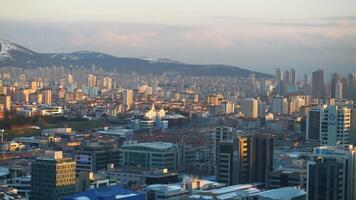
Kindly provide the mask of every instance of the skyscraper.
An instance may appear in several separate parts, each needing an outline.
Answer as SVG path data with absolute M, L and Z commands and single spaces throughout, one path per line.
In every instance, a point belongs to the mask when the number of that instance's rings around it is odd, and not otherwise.
M 293 86 L 297 85 L 296 84 L 296 71 L 293 67 L 290 71 L 290 81 Z
M 287 70 L 285 70 L 283 76 L 283 80 L 287 83 L 291 82 L 290 81 L 290 72 Z
M 303 85 L 305 86 L 309 84 L 309 78 L 308 74 L 304 74 L 304 84 Z
M 282 73 L 280 68 L 277 68 L 275 72 L 276 84 L 278 84 L 282 79 Z
M 217 154 L 217 176 L 218 180 L 225 183 L 229 185 L 257 182 L 265 182 L 267 172 L 271 171 L 273 167 L 273 138 L 268 135 L 235 135 L 233 139 L 219 142 Z
M 349 200 L 350 188 L 349 190 L 350 184 L 349 178 L 350 168 L 350 153 L 346 151 L 334 147 L 323 146 L 314 149 L 314 153 L 310 157 L 307 164 L 307 199 L 314 200 Z
M 312 94 L 313 98 L 320 98 L 328 96 L 325 85 L 324 78 L 324 71 L 321 69 L 318 70 L 313 72 L 312 75 Z
M 45 156 L 37 158 L 31 165 L 31 190 L 32 200 L 56 200 L 62 197 L 70 195 L 75 192 L 75 171 L 76 165 L 74 160 L 69 158 L 63 158 L 61 151 L 54 152 L 52 151 L 46 151 Z
M 339 83 L 341 78 L 339 73 L 333 73 L 331 76 L 331 97 L 333 98 L 337 98 L 336 96 L 338 84 Z

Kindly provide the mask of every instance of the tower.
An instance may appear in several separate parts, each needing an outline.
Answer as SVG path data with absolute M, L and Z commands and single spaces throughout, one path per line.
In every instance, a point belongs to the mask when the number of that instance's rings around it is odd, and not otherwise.
M 312 94 L 313 98 L 319 98 L 326 97 L 328 96 L 325 85 L 324 78 L 324 71 L 321 69 L 318 70 L 313 72 L 312 75 Z
M 273 168 L 273 138 L 268 135 L 240 135 L 236 134 L 232 139 L 219 142 L 217 146 L 217 177 L 219 181 L 231 185 L 242 184 L 254 182 L 265 182 L 267 172 L 271 171 Z

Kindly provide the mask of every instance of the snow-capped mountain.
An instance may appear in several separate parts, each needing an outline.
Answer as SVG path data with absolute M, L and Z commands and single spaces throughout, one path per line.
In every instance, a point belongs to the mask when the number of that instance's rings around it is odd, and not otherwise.
M 8 59 L 13 60 L 17 55 L 15 54 L 22 54 L 32 56 L 35 54 L 34 52 L 19 45 L 9 42 L 10 41 L 0 39 L 0 60 L 5 61 Z
M 69 53 L 38 53 L 9 41 L 0 39 L 0 67 L 19 67 L 26 68 L 54 66 L 65 66 L 63 67 L 77 66 L 90 67 L 94 65 L 107 71 L 126 72 L 135 72 L 141 74 L 145 74 L 149 73 L 156 74 L 160 74 L 164 73 L 171 74 L 178 74 L 192 76 L 233 76 L 246 77 L 253 73 L 258 77 L 265 78 L 271 78 L 271 75 L 227 65 L 199 65 L 189 64 L 165 58 L 158 58 L 160 59 L 150 58 L 117 57 L 107 54 L 98 52 L 86 51 L 80 51 Z

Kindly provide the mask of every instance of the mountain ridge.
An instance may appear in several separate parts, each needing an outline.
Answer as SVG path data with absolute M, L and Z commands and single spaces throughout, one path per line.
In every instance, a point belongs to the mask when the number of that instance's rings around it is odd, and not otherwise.
M 94 65 L 107 71 L 128 72 L 135 72 L 141 74 L 145 74 L 149 73 L 156 74 L 168 73 L 185 75 L 190 76 L 226 76 L 247 77 L 253 72 L 257 78 L 272 78 L 272 75 L 228 65 L 220 64 L 210 64 L 206 65 L 200 64 L 189 64 L 178 61 L 165 58 L 150 58 L 118 57 L 104 53 L 92 51 L 77 51 L 69 53 L 39 53 L 22 46 L 9 41 L 0 39 L 0 67 L 17 67 L 28 68 L 54 66 L 62 66 L 66 67 L 75 66 L 79 66 L 90 67 Z

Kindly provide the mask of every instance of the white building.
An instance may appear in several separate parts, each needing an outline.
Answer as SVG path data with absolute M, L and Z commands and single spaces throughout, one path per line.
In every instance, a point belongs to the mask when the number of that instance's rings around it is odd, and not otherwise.
M 312 135 L 315 138 L 319 138 L 320 142 L 322 146 L 334 146 L 338 143 L 342 145 L 346 148 L 350 145 L 351 120 L 351 110 L 348 108 L 336 106 L 330 106 L 324 105 L 319 107 L 314 108 L 309 112 L 307 122 L 307 135 L 309 139 Z

